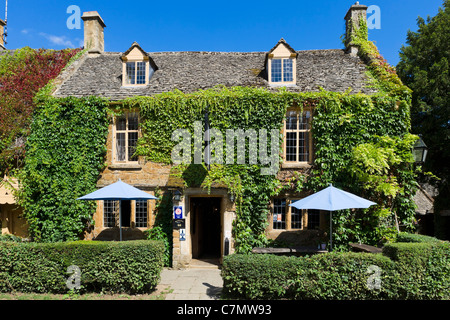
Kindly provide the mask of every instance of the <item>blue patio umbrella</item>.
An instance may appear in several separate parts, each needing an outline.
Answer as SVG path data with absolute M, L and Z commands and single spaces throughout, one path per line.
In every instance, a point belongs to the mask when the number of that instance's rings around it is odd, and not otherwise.
M 332 249 L 332 212 L 338 210 L 357 208 L 367 208 L 377 204 L 348 192 L 333 187 L 331 183 L 328 187 L 303 199 L 293 202 L 290 206 L 300 209 L 308 209 L 325 210 L 330 211 L 330 252 Z
M 122 216 L 122 200 L 139 200 L 158 199 L 158 198 L 123 182 L 119 179 L 118 181 L 112 184 L 95 191 L 79 198 L 76 200 L 116 200 L 120 201 L 119 212 L 119 221 L 120 237 L 120 241 L 122 241 L 122 228 L 121 224 Z

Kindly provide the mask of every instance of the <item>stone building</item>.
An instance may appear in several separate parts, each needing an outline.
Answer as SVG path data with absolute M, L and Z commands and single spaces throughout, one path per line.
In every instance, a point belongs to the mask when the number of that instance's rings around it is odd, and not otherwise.
M 344 49 L 295 51 L 283 38 L 266 52 L 148 52 L 136 42 L 122 52 L 105 52 L 104 35 L 105 23 L 97 11 L 83 13 L 86 53 L 62 73 L 56 80 L 55 97 L 84 97 L 92 95 L 108 98 L 112 102 L 135 96 L 149 96 L 177 89 L 185 93 L 211 88 L 218 85 L 262 87 L 271 90 L 276 90 L 281 86 L 296 92 L 317 92 L 322 88 L 328 91 L 343 92 L 350 88 L 357 92 L 371 94 L 375 89 L 367 87 L 366 65 L 357 55 L 357 48 L 349 41 Z M 217 187 L 208 192 L 201 188 L 186 188 L 174 204 L 179 210 L 182 235 L 179 228 L 173 228 L 173 266 L 188 265 L 193 258 L 211 257 L 220 258 L 225 254 L 233 252 L 232 239 L 232 223 L 235 216 L 235 206 L 225 187 Z M 158 187 L 167 190 L 181 190 L 179 184 L 170 177 L 171 166 L 155 163 L 132 157 L 129 147 L 134 145 L 139 135 L 139 113 L 129 112 L 111 121 L 107 142 L 107 166 L 102 173 L 97 186 L 102 187 L 120 180 L 153 194 Z M 318 234 L 318 229 L 326 229 L 324 214 L 319 212 L 296 212 L 286 205 L 294 199 L 278 198 L 273 201 L 268 232 L 269 237 L 297 241 L 308 245 Z M 152 214 L 154 202 L 129 201 L 124 203 L 122 209 L 123 215 L 124 239 L 136 238 L 153 225 Z M 95 227 L 86 238 L 103 239 L 117 239 L 117 230 L 114 218 L 115 202 L 99 201 L 94 219 Z M 280 177 L 292 168 L 309 168 L 313 160 L 310 146 L 300 152 L 300 141 L 289 152 L 285 151 L 282 169 L 279 173 Z M 353 32 L 351 24 L 366 18 L 367 7 L 357 4 L 351 7 L 345 17 L 348 32 Z M 298 115 L 293 113 L 286 116 L 298 119 Z M 310 132 L 305 132 L 302 136 L 306 139 Z M 308 119 L 306 113 L 299 118 Z

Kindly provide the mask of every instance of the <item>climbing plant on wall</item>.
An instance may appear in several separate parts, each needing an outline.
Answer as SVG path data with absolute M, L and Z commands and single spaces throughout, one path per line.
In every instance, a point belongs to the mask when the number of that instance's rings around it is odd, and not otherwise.
M 261 163 L 252 164 L 213 164 L 208 172 L 202 164 L 183 164 L 173 167 L 172 175 L 184 179 L 184 187 L 201 186 L 208 189 L 215 183 L 223 183 L 236 197 L 236 218 L 233 229 L 237 252 L 248 252 L 252 247 L 266 244 L 264 233 L 267 223 L 268 205 L 271 198 L 281 190 L 299 191 L 306 190 L 317 191 L 331 183 L 344 186 L 354 192 L 364 192 L 364 181 L 352 178 L 355 168 L 352 164 L 355 160 L 351 150 L 363 144 L 376 143 L 380 137 L 395 137 L 400 140 L 409 133 L 409 102 L 382 93 L 371 96 L 361 94 L 337 93 L 323 91 L 316 93 L 295 93 L 282 90 L 275 92 L 262 89 L 236 87 L 232 88 L 219 88 L 187 94 L 174 92 L 148 97 L 133 98 L 123 101 L 123 108 L 140 108 L 142 134 L 137 153 L 150 161 L 171 163 L 171 152 L 177 141 L 172 141 L 171 136 L 175 129 L 184 128 L 194 134 L 194 122 L 203 120 L 205 109 L 208 105 L 211 127 L 219 130 L 225 135 L 227 129 L 237 129 L 282 128 L 286 108 L 291 106 L 314 107 L 312 126 L 315 150 L 314 165 L 309 174 L 293 172 L 288 187 L 274 175 L 261 175 Z M 345 243 L 352 239 L 367 239 L 370 244 L 385 239 L 390 228 L 378 229 L 381 219 L 369 218 L 361 222 L 356 218 L 350 219 L 351 212 L 346 212 L 335 217 L 349 223 L 340 224 L 342 236 L 337 236 L 336 244 Z M 381 203 L 379 208 L 389 217 L 395 209 L 402 208 L 402 217 L 411 225 L 414 212 L 411 207 L 403 205 L 411 199 L 413 193 L 414 177 L 409 159 L 403 158 L 396 166 L 402 170 L 394 170 L 392 174 L 402 186 L 402 192 L 388 203 Z M 367 213 L 369 217 L 381 214 L 378 212 Z M 361 228 L 354 228 L 358 222 Z
M 106 140 L 108 129 L 108 123 L 107 111 L 109 106 L 106 100 L 94 97 L 84 98 L 67 98 L 59 99 L 50 97 L 43 93 L 38 99 L 38 105 L 34 113 L 30 134 L 27 140 L 25 164 L 19 175 L 21 185 L 19 199 L 24 210 L 24 214 L 29 226 L 29 231 L 33 239 L 37 241 L 52 242 L 78 239 L 92 222 L 92 218 L 96 205 L 94 201 L 80 201 L 75 199 L 95 190 L 99 174 L 104 167 L 106 150 Z

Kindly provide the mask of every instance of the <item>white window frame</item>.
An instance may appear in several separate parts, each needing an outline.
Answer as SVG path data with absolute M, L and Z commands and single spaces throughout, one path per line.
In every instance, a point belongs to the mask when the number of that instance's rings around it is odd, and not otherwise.
M 144 86 L 148 85 L 150 76 L 150 64 L 148 59 L 132 60 L 128 59 L 124 59 L 123 63 L 122 78 L 122 86 L 131 87 L 140 86 Z M 137 64 L 140 63 L 145 63 L 145 82 L 143 83 L 138 84 L 137 81 L 138 75 L 138 71 Z M 127 63 L 134 63 L 134 84 L 132 83 L 128 83 Z
M 297 107 L 293 107 L 287 109 L 286 115 L 284 120 L 283 129 L 283 162 L 282 167 L 286 168 L 291 167 L 299 167 L 310 166 L 313 161 L 313 141 L 311 128 L 312 118 L 312 111 L 310 108 L 306 108 L 302 109 Z M 287 133 L 290 132 L 296 133 L 296 160 L 292 161 L 293 160 L 288 161 L 286 153 L 287 151 Z M 308 139 L 308 147 L 307 145 L 308 158 L 300 161 L 300 133 L 306 134 Z M 288 129 L 286 125 L 287 115 L 291 112 L 295 112 L 297 118 L 296 129 Z M 302 115 L 309 112 L 309 119 L 307 124 L 307 128 L 300 128 L 300 116 L 304 116 Z
M 294 83 L 294 59 L 292 58 L 273 58 L 271 59 L 270 78 L 270 82 L 273 84 L 286 84 L 286 83 L 290 84 Z M 273 63 L 276 61 L 280 61 L 280 66 L 281 70 L 280 81 L 275 81 L 273 78 Z M 290 70 L 292 79 L 290 80 L 285 80 L 286 69 L 285 64 L 286 60 L 291 62 L 291 67 L 292 69 Z
M 135 111 L 124 111 L 123 114 L 114 118 L 113 129 L 112 145 L 112 149 L 113 155 L 112 154 L 113 163 L 119 164 L 130 163 L 137 164 L 138 160 L 136 156 L 136 160 L 129 160 L 130 157 L 129 152 L 129 141 L 130 143 L 129 133 L 137 133 L 137 139 L 141 138 L 140 137 L 139 123 L 140 121 L 139 117 L 139 113 Z M 117 133 L 121 133 L 125 134 L 125 160 L 118 160 L 117 139 Z M 137 129 L 128 129 L 129 117 L 132 114 L 137 116 Z M 123 116 L 127 117 L 126 118 L 125 130 L 117 130 L 117 119 Z
M 269 55 L 268 64 L 268 79 L 269 85 L 274 86 L 295 86 L 296 84 L 296 66 L 297 60 L 295 55 L 287 56 L 278 56 L 271 54 Z M 272 76 L 272 66 L 273 62 L 278 60 L 282 61 L 281 62 L 281 81 L 276 81 L 278 82 L 273 81 Z M 290 81 L 284 81 L 285 70 L 284 61 L 289 59 L 292 63 L 292 80 Z

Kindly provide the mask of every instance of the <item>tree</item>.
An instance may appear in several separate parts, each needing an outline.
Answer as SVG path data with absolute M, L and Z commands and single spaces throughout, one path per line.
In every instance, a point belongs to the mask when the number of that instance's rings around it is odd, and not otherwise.
M 443 6 L 434 18 L 427 17 L 426 22 L 422 17 L 417 18 L 418 28 L 417 32 L 407 31 L 407 45 L 402 47 L 400 51 L 400 61 L 397 67 L 397 71 L 403 82 L 413 90 L 412 99 L 412 129 L 413 133 L 422 135 L 425 142 L 429 148 L 428 158 L 424 166 L 425 171 L 430 171 L 441 179 L 438 183 L 440 193 L 435 203 L 435 212 L 450 208 L 450 187 L 449 183 L 450 143 L 450 78 L 449 74 L 450 62 L 450 0 L 444 0 Z
M 41 49 L 35 50 L 28 47 L 11 51 L 6 51 L 0 55 L 0 179 L 6 173 L 10 171 L 21 167 L 23 162 L 25 150 L 25 142 L 28 135 L 33 111 L 35 106 L 33 99 L 35 94 L 52 79 L 56 77 L 66 65 L 70 59 L 78 53 L 81 49 L 47 50 Z

